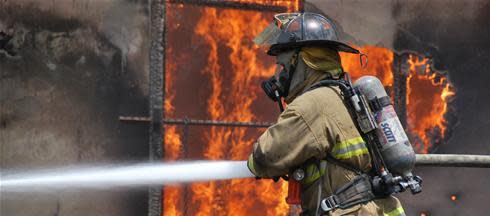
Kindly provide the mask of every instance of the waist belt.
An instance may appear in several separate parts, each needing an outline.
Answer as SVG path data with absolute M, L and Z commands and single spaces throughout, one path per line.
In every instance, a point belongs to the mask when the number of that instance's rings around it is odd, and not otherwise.
M 326 158 L 327 161 L 333 164 L 340 166 L 357 174 L 355 178 L 335 191 L 331 196 L 325 198 L 320 201 L 320 209 L 319 209 L 322 213 L 327 213 L 334 210 L 338 208 L 345 209 L 361 203 L 364 203 L 372 200 L 376 198 L 376 196 L 373 192 L 371 176 L 359 170 L 332 157 L 329 154 Z
M 372 191 L 371 179 L 369 175 L 365 174 L 362 174 L 357 176 L 351 181 L 335 191 L 334 194 L 326 198 L 322 199 L 320 205 L 322 213 L 327 213 L 337 208 L 341 208 L 343 209 L 351 207 L 358 204 L 370 201 L 376 198 Z
M 306 176 L 301 183 L 308 185 L 317 180 L 325 174 L 327 162 L 340 166 L 357 174 L 355 178 L 336 190 L 332 195 L 322 199 L 321 192 L 321 184 L 319 184 L 318 199 L 320 201 L 317 206 L 316 215 L 320 214 L 325 214 L 338 208 L 345 209 L 361 203 L 367 202 L 377 198 L 373 191 L 372 180 L 371 176 L 364 172 L 338 160 L 329 155 L 325 159 L 316 163 L 312 163 L 310 166 L 306 167 Z M 311 215 L 312 212 L 303 212 L 302 215 Z

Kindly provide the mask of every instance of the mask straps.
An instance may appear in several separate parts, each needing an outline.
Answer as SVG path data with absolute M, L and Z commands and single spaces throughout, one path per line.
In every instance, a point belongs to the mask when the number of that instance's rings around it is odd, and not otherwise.
M 367 67 L 368 61 L 368 57 L 367 55 L 363 53 L 359 53 L 359 57 L 361 68 L 363 68 L 363 69 Z M 363 61 L 364 60 L 366 61 Z
M 283 102 L 282 101 L 282 97 L 280 96 L 278 91 L 277 90 L 274 92 L 277 98 L 277 102 L 279 107 L 280 112 L 282 113 L 284 110 Z

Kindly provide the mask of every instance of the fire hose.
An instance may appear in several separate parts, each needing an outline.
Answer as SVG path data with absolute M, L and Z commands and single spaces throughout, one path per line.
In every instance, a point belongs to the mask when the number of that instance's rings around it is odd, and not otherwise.
M 473 155 L 451 154 L 416 154 L 416 161 L 415 165 L 418 167 L 459 167 L 480 168 L 490 168 L 490 155 Z

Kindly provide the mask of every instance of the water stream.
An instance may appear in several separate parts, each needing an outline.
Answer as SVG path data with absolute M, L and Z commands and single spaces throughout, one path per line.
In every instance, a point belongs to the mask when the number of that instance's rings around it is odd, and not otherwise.
M 110 166 L 98 165 L 100 166 L 69 167 L 35 171 L 31 170 L 19 171 L 2 171 L 0 174 L 0 192 L 22 192 L 27 191 L 32 192 L 37 190 L 98 189 L 107 189 L 121 187 L 138 187 L 156 185 L 164 185 L 206 181 L 245 178 L 253 177 L 246 165 L 246 161 L 193 161 L 191 162 L 156 163 Z

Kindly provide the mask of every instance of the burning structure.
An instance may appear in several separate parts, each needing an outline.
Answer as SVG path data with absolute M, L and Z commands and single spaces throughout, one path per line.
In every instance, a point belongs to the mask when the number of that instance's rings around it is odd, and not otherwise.
M 164 122 L 164 160 L 225 159 L 243 160 L 247 156 L 256 137 L 266 123 L 238 125 L 255 127 L 237 127 L 215 122 L 196 122 L 195 119 L 219 120 L 229 122 L 272 122 L 278 114 L 274 105 L 264 99 L 259 87 L 260 81 L 272 74 L 274 69 L 273 60 L 265 54 L 263 49 L 254 45 L 250 40 L 266 26 L 272 14 L 278 12 L 304 10 L 324 10 L 320 1 L 311 1 L 314 5 L 298 1 L 203 1 L 168 1 L 166 5 L 166 36 L 165 83 Z M 415 40 L 397 28 L 390 44 L 379 44 L 353 34 L 344 29 L 344 37 L 349 38 L 369 57 L 368 68 L 360 68 L 358 56 L 342 55 L 343 67 L 355 77 L 367 74 L 379 76 L 393 97 L 393 101 L 402 120 L 411 135 L 411 139 L 419 153 L 426 153 L 444 147 L 452 127 L 449 101 L 462 91 L 460 87 L 454 88 L 447 75 L 455 65 L 441 66 L 441 51 L 429 54 L 424 44 L 411 44 Z M 193 184 L 188 186 L 166 187 L 163 192 L 163 215 L 280 215 L 287 212 L 288 207 L 283 201 L 286 191 L 286 184 L 252 180 L 231 180 L 233 181 Z M 125 41 L 116 36 L 127 33 L 114 33 L 105 37 L 110 45 L 121 58 L 110 67 L 122 66 L 117 71 L 126 69 L 133 71 L 125 75 L 136 74 L 135 62 L 145 65 L 145 61 L 135 60 L 135 53 L 131 53 L 131 47 L 124 47 Z M 423 3 L 401 4 L 390 5 L 390 10 L 403 14 L 404 9 L 415 7 Z M 141 108 L 121 110 L 120 115 L 147 115 L 139 112 Z M 342 27 L 353 19 L 342 19 L 327 10 L 327 14 L 332 16 Z M 400 18 L 398 25 L 407 25 L 414 30 L 418 30 L 415 24 Z M 408 204 L 407 213 L 420 212 L 419 206 Z M 339 5 L 337 1 L 329 1 L 339 10 L 356 4 Z M 148 45 L 138 44 L 135 38 L 129 40 L 135 47 L 143 48 Z M 5 122 L 10 122 L 10 114 L 2 114 Z M 439 212 L 429 207 L 425 207 L 424 212 Z M 137 101 L 134 95 L 122 101 Z M 126 129 L 139 126 L 122 123 Z M 138 91 L 128 86 L 130 95 Z M 10 57 L 2 57 L 7 66 Z M 485 207 L 481 206 L 474 211 L 480 212 Z M 429 7 L 439 7 L 437 2 Z M 131 76 L 122 80 L 133 80 Z M 102 82 L 101 87 L 110 84 Z M 132 84 L 138 86 L 145 86 L 145 84 Z M 125 64 L 128 59 L 129 66 Z
M 260 97 L 259 83 L 274 73 L 273 60 L 266 56 L 264 50 L 252 43 L 252 39 L 266 26 L 272 14 L 269 10 L 267 2 L 257 1 L 263 7 L 250 10 L 239 10 L 221 5 L 200 5 L 188 4 L 184 3 L 167 5 L 168 29 L 167 66 L 166 75 L 167 81 L 166 115 L 171 118 L 217 119 L 227 121 L 252 122 L 274 121 L 274 117 L 278 114 L 274 106 Z M 350 72 L 354 79 L 364 75 L 374 75 L 380 77 L 385 85 L 392 93 L 394 102 L 406 127 L 410 132 L 417 151 L 421 153 L 427 153 L 439 145 L 445 136 L 447 126 L 445 116 L 450 98 L 455 92 L 444 73 L 435 69 L 429 58 L 415 53 L 396 53 L 387 48 L 368 45 L 360 46 L 361 51 L 369 56 L 368 68 L 361 68 L 358 56 L 346 54 L 342 55 L 342 63 L 345 70 Z M 287 211 L 288 206 L 279 199 L 274 199 L 270 196 L 280 194 L 285 198 L 287 192 L 285 184 L 248 180 L 238 180 L 229 182 L 194 184 L 189 187 L 165 189 L 164 211 L 170 215 L 192 215 L 197 214 L 210 215 L 244 215 L 259 214 L 265 210 L 265 215 L 276 215 Z M 166 160 L 205 158 L 214 160 L 225 159 L 243 160 L 249 153 L 255 138 L 262 131 L 252 128 L 216 127 L 207 128 L 179 129 L 180 126 L 166 126 L 165 144 Z M 284 10 L 296 10 L 305 6 L 296 1 L 291 8 L 291 4 L 282 4 Z M 256 201 L 248 203 L 241 203 L 242 197 L 251 195 L 257 197 Z M 189 107 L 187 98 L 194 98 L 199 104 Z M 198 93 L 188 90 L 189 85 L 199 89 Z M 281 1 L 276 1 L 274 6 L 281 5 Z M 190 207 L 186 202 L 195 203 Z M 204 85 L 201 80 L 209 80 Z M 185 64 L 191 60 L 194 64 Z M 248 23 L 255 23 L 251 27 Z

